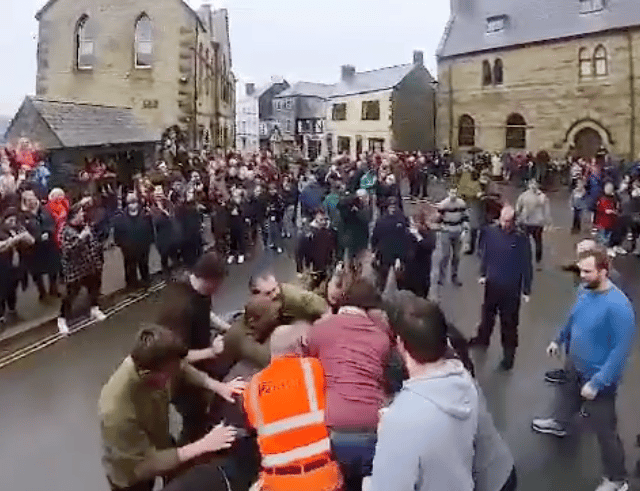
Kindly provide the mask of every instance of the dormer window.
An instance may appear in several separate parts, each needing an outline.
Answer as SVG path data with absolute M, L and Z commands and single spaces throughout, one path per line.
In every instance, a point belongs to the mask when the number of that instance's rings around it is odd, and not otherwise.
M 502 15 L 500 16 L 494 16 L 487 18 L 486 32 L 489 34 L 491 33 L 495 33 L 503 31 L 506 27 L 507 21 L 507 15 Z
M 580 14 L 587 14 L 592 13 L 599 12 L 603 10 L 605 6 L 605 0 L 580 0 Z

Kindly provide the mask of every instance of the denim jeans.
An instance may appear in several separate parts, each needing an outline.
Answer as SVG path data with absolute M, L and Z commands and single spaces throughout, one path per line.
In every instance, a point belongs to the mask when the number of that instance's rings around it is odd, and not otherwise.
M 377 440 L 377 436 L 376 432 L 366 433 L 339 431 L 332 430 L 330 435 L 333 454 L 336 460 L 340 464 L 345 481 L 345 491 L 360 491 L 362 488 L 362 481 L 364 477 L 371 475 L 373 461 Z
M 296 210 L 297 210 L 295 205 L 290 205 L 286 208 L 283 220 L 283 233 L 291 237 L 295 237 L 296 233 Z
M 451 276 L 452 280 L 457 279 L 458 273 L 458 267 L 460 258 L 461 240 L 461 232 L 454 232 L 442 231 L 440 237 L 442 251 L 442 255 L 439 266 L 439 281 L 444 282 L 446 275 L 446 270 L 449 263 L 451 260 Z

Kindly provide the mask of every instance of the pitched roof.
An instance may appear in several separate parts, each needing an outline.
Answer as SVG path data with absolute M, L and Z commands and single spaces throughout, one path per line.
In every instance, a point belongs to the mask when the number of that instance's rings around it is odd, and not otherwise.
M 362 93 L 373 92 L 390 89 L 395 87 L 417 66 L 413 64 L 405 64 L 363 72 L 356 72 L 352 80 L 348 82 L 342 81 L 335 85 L 331 97 L 351 95 Z
M 116 144 L 151 142 L 159 140 L 159 135 L 156 135 L 135 117 L 131 108 L 49 100 L 29 97 L 27 98 L 61 143 L 63 147 L 86 147 Z
M 48 0 L 41 9 L 39 9 L 35 15 L 36 20 L 40 21 L 41 16 L 45 13 L 45 11 L 55 4 L 57 0 Z M 185 0 L 179 0 L 182 5 L 193 15 L 204 29 L 205 27 L 200 18 L 194 9 L 189 6 Z
M 580 12 L 581 6 L 580 0 L 457 0 L 465 6 L 453 12 L 449 23 L 445 29 L 437 56 L 443 58 L 494 49 L 505 48 L 518 45 L 572 37 L 635 26 L 640 26 L 640 11 L 637 0 L 607 0 L 602 11 L 584 14 Z M 487 19 L 491 17 L 506 15 L 505 29 L 501 32 L 487 33 Z
M 274 98 L 301 96 L 307 96 L 323 98 L 327 98 L 331 96 L 336 86 L 334 85 L 310 82 L 296 82 L 289 88 L 280 93 L 276 96 Z

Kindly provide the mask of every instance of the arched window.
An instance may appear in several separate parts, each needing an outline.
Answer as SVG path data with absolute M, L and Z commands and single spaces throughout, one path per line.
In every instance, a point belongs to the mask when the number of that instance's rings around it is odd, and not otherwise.
M 153 43 L 152 26 L 151 20 L 149 18 L 146 14 L 142 14 L 135 23 L 135 64 L 136 68 L 150 68 L 152 64 Z
M 594 62 L 595 72 L 596 76 L 604 76 L 608 75 L 608 68 L 607 51 L 603 45 L 599 45 L 594 52 Z
M 495 85 L 503 85 L 504 73 L 503 61 L 499 58 L 495 60 L 493 74 L 493 81 Z
M 526 149 L 526 122 L 522 115 L 518 114 L 512 114 L 507 118 L 506 133 L 506 149 Z
M 579 51 L 579 74 L 581 78 L 591 77 L 593 74 L 593 61 L 591 57 L 587 48 L 581 48 Z
M 90 27 L 89 18 L 87 15 L 83 15 L 79 20 L 76 26 L 75 35 L 75 44 L 76 48 L 75 65 L 78 70 L 92 70 L 94 63 L 94 42 L 92 33 Z
M 492 84 L 492 73 L 490 61 L 484 60 L 482 64 L 482 84 L 483 86 L 487 86 Z
M 458 147 L 475 147 L 475 122 L 473 118 L 466 114 L 460 117 L 459 122 Z

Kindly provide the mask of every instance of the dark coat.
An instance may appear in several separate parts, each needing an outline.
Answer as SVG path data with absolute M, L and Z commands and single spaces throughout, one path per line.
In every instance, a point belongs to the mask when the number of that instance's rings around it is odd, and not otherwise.
M 346 197 L 338 203 L 338 209 L 340 213 L 342 226 L 340 232 L 341 241 L 343 246 L 351 250 L 353 255 L 367 248 L 369 239 L 369 224 L 372 215 L 371 210 L 368 206 L 364 206 L 354 197 Z
M 181 244 L 197 244 L 202 245 L 202 216 L 194 203 L 186 203 L 178 208 L 177 217 L 180 224 L 182 235 Z
M 94 231 L 88 238 L 80 238 L 80 234 L 82 230 L 67 224 L 62 231 L 61 241 L 62 261 L 63 281 L 67 285 L 81 280 L 90 276 L 102 273 L 104 258 L 102 246 L 98 241 Z
M 337 235 L 335 231 L 329 228 L 317 228 L 313 227 L 310 233 L 301 237 L 299 241 L 296 260 L 298 272 L 302 272 L 304 267 L 309 267 L 315 272 L 327 272 L 333 263 L 337 249 Z
M 129 213 L 125 212 L 117 216 L 114 227 L 114 236 L 116 244 L 121 248 L 124 255 L 129 256 L 139 256 L 149 252 L 150 247 L 154 240 L 152 221 L 150 215 L 145 212 L 141 211 L 138 215 L 132 217 Z
M 38 276 L 44 274 L 59 274 L 61 266 L 61 261 L 60 252 L 57 246 L 55 239 L 56 228 L 55 221 L 49 211 L 41 207 L 35 215 L 28 213 L 23 213 L 19 219 L 28 232 L 34 237 L 35 243 L 33 246 L 24 248 L 22 253 L 24 264 L 28 272 L 34 276 Z
M 386 214 L 379 218 L 373 230 L 371 241 L 372 248 L 376 252 L 381 263 L 388 266 L 392 264 L 397 258 L 405 262 L 411 244 L 410 233 L 408 227 L 408 221 L 406 217 L 398 212 L 394 214 Z
M 180 226 L 176 217 L 172 212 L 173 206 L 167 199 L 164 208 L 166 212 L 154 205 L 150 211 L 152 222 L 156 247 L 162 257 L 170 253 L 170 251 L 177 248 L 179 244 L 181 233 Z

